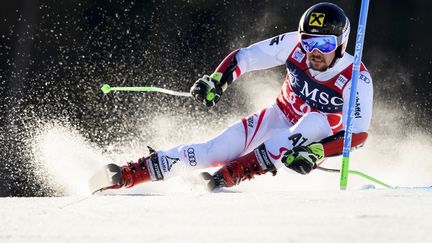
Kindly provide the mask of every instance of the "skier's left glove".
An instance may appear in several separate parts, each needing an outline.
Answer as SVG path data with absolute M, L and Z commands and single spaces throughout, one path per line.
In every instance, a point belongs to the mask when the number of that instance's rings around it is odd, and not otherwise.
M 221 77 L 220 73 L 215 73 L 210 76 L 205 75 L 201 78 L 197 80 L 191 88 L 190 92 L 194 99 L 201 103 L 202 103 L 208 107 L 212 107 L 219 101 L 221 96 L 223 92 L 221 85 L 219 83 Z

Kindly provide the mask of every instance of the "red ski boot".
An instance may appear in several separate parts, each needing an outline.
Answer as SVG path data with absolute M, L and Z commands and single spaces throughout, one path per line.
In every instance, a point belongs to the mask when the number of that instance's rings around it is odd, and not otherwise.
M 122 183 L 117 186 L 121 187 L 124 187 L 129 188 L 133 186 L 141 183 L 146 182 L 151 180 L 150 172 L 148 167 L 147 164 L 145 156 L 144 158 L 139 158 L 138 162 L 128 162 L 127 165 L 122 166 L 121 169 L 122 179 Z
M 268 157 L 264 143 L 257 148 L 253 151 L 235 160 L 231 161 L 217 171 L 212 175 L 206 172 L 201 174 L 204 179 L 209 181 L 207 185 L 209 191 L 212 191 L 216 188 L 227 187 L 231 187 L 240 184 L 240 182 L 245 180 L 254 178 L 255 175 L 261 175 L 270 172 L 274 175 L 276 175 L 277 171 L 275 167 Z
M 153 149 L 149 147 L 150 155 L 139 159 L 138 162 L 130 162 L 125 165 L 121 167 L 112 163 L 107 165 L 90 179 L 90 188 L 93 193 L 99 191 L 103 191 L 109 189 L 118 189 L 124 187 L 129 188 L 138 184 L 149 181 L 154 180 L 163 180 L 163 176 L 160 170 L 157 153 Z M 154 172 L 154 177 L 153 179 L 150 166 Z

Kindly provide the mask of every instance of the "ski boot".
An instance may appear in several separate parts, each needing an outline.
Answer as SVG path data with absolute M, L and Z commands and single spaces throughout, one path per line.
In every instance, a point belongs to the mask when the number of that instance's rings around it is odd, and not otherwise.
M 217 188 L 230 187 L 240 184 L 241 181 L 254 178 L 254 175 L 259 175 L 264 174 L 270 171 L 274 175 L 276 175 L 277 171 L 267 155 L 266 149 L 264 145 L 262 145 L 250 153 L 230 162 L 217 171 L 212 175 L 206 172 L 201 174 L 202 178 L 207 181 L 207 188 L 210 192 Z M 285 152 L 282 158 L 282 162 L 289 168 L 301 174 L 308 174 L 311 170 L 315 169 L 317 165 L 324 157 L 324 150 L 322 144 L 318 143 L 307 146 L 299 146 Z
M 93 193 L 110 189 L 118 189 L 123 187 L 128 188 L 132 187 L 138 184 L 152 180 L 151 172 L 149 166 L 152 166 L 156 179 L 153 180 L 163 180 L 163 176 L 160 170 L 157 153 L 152 148 L 148 147 L 150 155 L 139 159 L 138 162 L 129 162 L 125 165 L 121 167 L 115 164 L 108 164 L 101 170 L 92 177 L 89 182 L 91 191 Z
M 231 161 L 225 165 L 217 171 L 212 175 L 206 172 L 201 173 L 202 178 L 207 182 L 207 188 L 210 192 L 217 188 L 227 187 L 231 187 L 239 184 L 243 181 L 247 179 L 249 180 L 254 178 L 255 175 L 261 175 L 270 172 L 274 175 L 278 172 L 268 156 L 264 143 L 257 148 L 253 151 L 235 160 Z
M 324 149 L 322 143 L 316 143 L 306 146 L 298 146 L 286 152 L 285 153 L 282 158 L 282 163 L 287 167 L 301 174 L 307 174 L 311 171 L 316 168 L 318 163 L 323 160 L 324 156 Z

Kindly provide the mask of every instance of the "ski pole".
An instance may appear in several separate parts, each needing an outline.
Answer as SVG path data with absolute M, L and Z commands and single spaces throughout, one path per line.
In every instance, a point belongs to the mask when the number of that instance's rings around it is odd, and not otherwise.
M 156 92 L 163 93 L 171 95 L 178 96 L 191 97 L 191 94 L 188 92 L 183 92 L 175 91 L 158 87 L 151 86 L 135 87 L 112 87 L 108 84 L 104 84 L 101 89 L 102 89 L 103 93 L 107 94 L 111 92 L 112 91 L 126 91 L 145 92 Z
M 364 40 L 369 2 L 369 0 L 362 0 L 361 5 L 359 21 L 357 32 L 356 42 L 355 47 L 354 60 L 352 70 L 352 77 L 350 94 L 347 119 L 345 125 L 346 131 L 345 131 L 343 151 L 342 166 L 340 176 L 340 189 L 344 191 L 347 187 L 348 182 L 349 166 L 349 159 L 351 143 L 353 124 L 354 113 L 354 109 L 357 93 L 357 83 L 359 75 Z
M 376 184 L 380 185 L 387 188 L 395 188 L 377 179 L 359 171 L 352 170 L 348 170 L 348 173 L 351 174 L 357 175 Z M 322 167 L 318 167 L 316 168 L 322 171 L 329 172 L 339 173 L 342 171 L 338 169 L 333 169 Z

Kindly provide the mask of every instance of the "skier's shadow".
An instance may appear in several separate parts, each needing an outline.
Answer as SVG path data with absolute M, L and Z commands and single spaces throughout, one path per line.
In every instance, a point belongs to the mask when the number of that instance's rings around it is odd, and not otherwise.
M 132 197 L 130 196 L 137 197 L 135 196 L 142 197 L 155 197 L 166 196 L 162 194 L 150 193 L 128 193 L 121 193 L 117 194 L 113 193 L 105 193 L 103 194 L 95 194 L 95 196 L 117 196 L 115 197 L 121 196 L 125 196 Z
M 238 191 L 226 189 L 219 188 L 221 189 L 216 189 L 213 191 L 208 193 L 217 193 L 215 194 L 222 193 L 243 193 L 240 191 Z
M 166 194 L 150 193 L 118 193 L 120 194 L 112 193 L 105 193 L 101 194 L 96 194 L 93 196 L 115 196 L 142 197 L 160 197 L 167 196 Z M 232 194 L 242 193 L 241 191 L 237 191 L 226 189 L 221 189 L 215 189 L 214 191 L 210 192 L 203 192 L 203 194 L 217 194 L 234 193 Z

